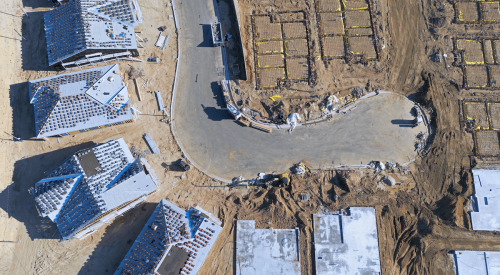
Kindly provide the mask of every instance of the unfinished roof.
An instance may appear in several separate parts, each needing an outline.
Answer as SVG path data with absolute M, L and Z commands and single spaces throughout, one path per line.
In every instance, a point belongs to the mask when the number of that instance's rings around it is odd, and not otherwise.
M 201 267 L 222 229 L 217 223 L 221 221 L 215 220 L 210 220 L 204 210 L 191 208 L 187 211 L 183 210 L 165 199 L 162 199 L 114 274 L 157 274 L 162 275 L 179 274 L 183 275 L 196 274 Z
M 471 197 L 473 212 L 470 213 L 473 230 L 479 230 L 500 231 L 500 214 L 498 210 L 500 207 L 500 200 L 498 199 L 500 196 L 500 170 L 472 169 L 474 184 L 474 193 Z
M 104 125 L 108 125 L 119 122 L 133 119 L 130 108 L 127 88 L 121 80 L 119 66 L 115 64 L 91 69 L 34 80 L 29 82 L 30 103 L 34 105 L 36 133 L 38 138 L 64 134 L 74 131 L 78 131 Z
M 111 0 L 107 1 L 95 0 L 70 0 L 69 2 L 54 9 L 44 14 L 46 36 L 49 65 L 53 65 L 77 54 L 89 49 L 108 50 L 118 50 L 137 49 L 137 44 L 135 36 L 134 27 L 143 21 L 139 5 L 137 4 L 136 0 Z
M 145 171 L 139 159 L 134 159 L 123 139 L 118 139 L 87 149 L 78 152 L 53 171 L 49 173 L 33 187 L 29 191 L 35 199 L 37 208 L 42 217 L 48 217 L 55 222 L 64 239 L 72 238 L 77 232 L 92 223 L 96 222 L 98 217 L 141 197 L 154 192 L 157 188 L 149 175 Z M 97 173 L 85 171 L 90 167 L 94 166 L 96 163 L 100 169 Z M 91 163 L 94 164 L 89 166 L 86 156 L 93 155 Z M 85 162 L 81 163 L 82 157 Z
M 317 214 L 313 215 L 316 271 L 316 275 L 378 275 L 381 273 L 376 221 L 375 213 L 375 209 L 370 207 L 352 207 L 348 210 L 342 211 L 342 213 L 326 215 Z
M 99 162 L 92 149 L 88 149 L 81 152 L 77 154 L 77 158 L 84 172 L 87 177 L 90 177 L 100 172 L 102 172 L 102 167 L 101 167 Z
M 269 275 L 288 274 L 286 275 L 300 274 L 299 248 L 298 241 L 299 228 L 291 229 L 255 229 L 255 221 L 251 220 L 241 220 L 237 221 L 236 242 L 236 274 L 255 275 L 260 275 L 264 274 Z
M 454 259 L 455 269 L 456 275 L 487 275 L 500 274 L 500 252 L 482 251 L 454 251 L 451 255 Z

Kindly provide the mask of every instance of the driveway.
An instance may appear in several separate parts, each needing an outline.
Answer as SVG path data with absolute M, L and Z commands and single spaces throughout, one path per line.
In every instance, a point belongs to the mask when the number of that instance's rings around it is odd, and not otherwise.
M 222 93 L 217 81 L 223 80 L 222 66 L 221 49 L 212 46 L 209 23 L 217 22 L 212 1 L 183 1 L 176 4 L 181 29 L 182 47 L 182 56 L 179 74 L 177 94 L 175 101 L 175 126 L 178 137 L 185 151 L 201 170 L 224 179 L 229 179 L 241 175 L 246 178 L 254 178 L 260 172 L 274 171 L 283 173 L 295 163 L 303 161 L 311 168 L 319 168 L 327 166 L 366 164 L 373 160 L 397 162 L 403 164 L 414 158 L 416 135 L 421 131 L 426 131 L 424 124 L 416 128 L 408 127 L 413 118 L 410 112 L 414 104 L 404 97 L 391 93 L 384 93 L 358 102 L 356 108 L 343 115 L 337 115 L 335 120 L 313 126 L 296 128 L 292 134 L 276 129 L 270 134 L 251 128 L 245 127 L 234 121 L 224 107 Z

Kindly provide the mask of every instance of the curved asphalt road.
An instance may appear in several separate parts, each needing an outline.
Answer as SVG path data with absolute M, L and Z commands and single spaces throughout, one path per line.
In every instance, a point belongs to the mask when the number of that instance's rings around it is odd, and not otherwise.
M 223 95 L 217 82 L 224 78 L 217 73 L 217 68 L 223 68 L 221 49 L 212 46 L 209 23 L 216 22 L 213 3 L 209 1 L 183 1 L 176 4 L 182 36 L 182 53 L 175 104 L 175 128 L 186 153 L 205 171 L 224 179 L 229 179 L 241 175 L 246 178 L 254 178 L 260 172 L 272 171 L 283 172 L 299 161 L 304 161 L 310 168 L 319 168 L 327 166 L 366 164 L 373 160 L 397 162 L 403 164 L 414 158 L 416 135 L 421 131 L 426 131 L 424 124 L 416 128 L 403 127 L 413 118 L 410 113 L 413 103 L 399 95 L 384 93 L 358 102 L 356 109 L 344 115 L 338 115 L 334 121 L 319 124 L 315 126 L 296 128 L 291 136 L 284 130 L 274 129 L 271 135 L 252 128 L 242 126 L 234 121 L 223 107 Z

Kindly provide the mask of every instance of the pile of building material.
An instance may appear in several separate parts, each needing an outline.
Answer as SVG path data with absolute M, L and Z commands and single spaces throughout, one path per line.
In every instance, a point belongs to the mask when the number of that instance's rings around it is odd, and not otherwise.
M 154 154 L 159 154 L 160 152 L 160 151 L 153 140 L 149 134 L 150 133 L 146 133 L 144 136 L 144 138 L 149 147 Z
M 212 37 L 214 46 L 219 46 L 223 45 L 222 35 L 221 24 L 217 22 L 212 24 L 211 25 Z
M 167 43 L 169 36 L 170 35 L 162 36 L 162 32 L 160 32 L 160 33 L 157 40 L 155 44 L 156 47 L 160 47 L 161 50 L 163 50 Z

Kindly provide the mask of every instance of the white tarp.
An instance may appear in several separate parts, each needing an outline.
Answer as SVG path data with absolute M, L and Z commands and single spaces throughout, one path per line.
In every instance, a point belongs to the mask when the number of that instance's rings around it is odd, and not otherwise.
M 322 112 L 322 115 L 325 116 L 329 115 L 336 111 L 340 108 L 339 104 L 340 102 L 336 96 L 334 95 L 332 95 L 328 97 L 326 107 Z
M 159 36 L 155 44 L 156 47 L 160 47 L 163 46 L 165 40 L 165 36 L 162 36 L 162 32 L 160 32 Z
M 290 126 L 289 132 L 291 133 L 297 125 L 297 121 L 301 120 L 301 118 L 299 114 L 297 113 L 294 113 L 290 114 L 286 121 Z

